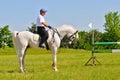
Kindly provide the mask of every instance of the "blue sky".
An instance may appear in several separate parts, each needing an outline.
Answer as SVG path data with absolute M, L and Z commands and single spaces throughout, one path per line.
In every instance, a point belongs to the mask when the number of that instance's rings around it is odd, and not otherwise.
M 113 12 L 116 11 L 120 12 L 120 0 L 1 0 L 0 3 L 0 26 L 2 26 L 9 25 L 11 31 L 17 30 L 18 31 L 26 30 L 28 26 L 29 27 L 30 27 L 32 22 L 36 23 L 36 19 L 39 14 L 39 10 L 42 8 L 44 8 L 48 10 L 48 11 L 45 18 L 47 23 L 48 23 L 52 26 L 56 28 L 57 27 L 63 24 L 68 24 L 72 25 L 76 28 L 81 31 L 86 30 L 84 31 L 88 31 L 90 30 L 88 26 L 89 23 L 92 22 L 93 22 L 94 28 L 95 28 L 102 32 L 104 31 L 104 27 L 103 26 L 105 22 L 104 15 L 111 11 Z

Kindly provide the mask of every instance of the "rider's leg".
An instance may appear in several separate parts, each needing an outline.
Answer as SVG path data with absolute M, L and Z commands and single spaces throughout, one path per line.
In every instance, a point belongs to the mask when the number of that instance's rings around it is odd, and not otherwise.
M 42 30 L 43 34 L 40 36 L 42 37 L 40 42 L 39 47 L 44 47 L 42 45 L 47 39 L 48 35 L 45 29 Z
M 41 37 L 40 44 L 39 42 L 39 47 L 44 47 L 42 44 L 45 42 L 48 36 L 46 31 L 44 27 L 38 27 L 38 33 Z

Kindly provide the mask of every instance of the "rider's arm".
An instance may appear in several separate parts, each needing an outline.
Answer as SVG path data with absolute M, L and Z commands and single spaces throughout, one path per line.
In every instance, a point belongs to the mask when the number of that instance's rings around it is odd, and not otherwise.
M 50 26 L 45 22 L 41 22 L 41 24 L 42 24 L 46 27 Z
M 45 22 L 41 22 L 41 24 L 42 24 L 46 27 L 51 28 L 49 29 L 53 28 Z

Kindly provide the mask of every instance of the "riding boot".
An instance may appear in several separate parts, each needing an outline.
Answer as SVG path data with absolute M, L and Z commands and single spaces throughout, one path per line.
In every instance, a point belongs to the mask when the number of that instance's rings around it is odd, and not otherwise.
M 49 50 L 49 47 L 47 41 L 45 41 L 46 49 Z
M 44 40 L 42 38 L 39 44 L 39 47 L 44 48 L 46 47 L 43 46 Z

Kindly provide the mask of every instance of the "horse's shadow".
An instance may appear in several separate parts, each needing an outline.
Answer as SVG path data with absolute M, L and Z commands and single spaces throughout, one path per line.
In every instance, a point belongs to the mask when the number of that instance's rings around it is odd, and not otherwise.
M 20 71 L 10 70 L 0 70 L 0 73 L 22 73 Z
M 15 73 L 19 71 L 9 70 L 5 72 L 10 73 Z

